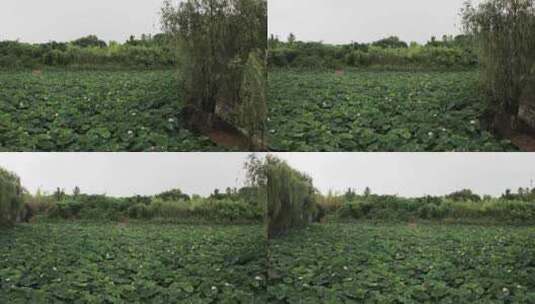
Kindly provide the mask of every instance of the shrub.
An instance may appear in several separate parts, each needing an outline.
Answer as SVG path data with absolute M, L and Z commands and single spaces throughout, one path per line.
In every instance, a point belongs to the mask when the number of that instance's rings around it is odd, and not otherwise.
M 372 46 L 374 46 L 382 48 L 390 48 L 394 49 L 401 48 L 408 48 L 408 44 L 406 42 L 402 41 L 397 37 L 395 36 L 390 36 L 392 37 L 385 38 L 372 43 Z
M 29 206 L 34 214 L 47 214 L 53 209 L 55 205 L 55 201 L 53 197 L 42 194 L 41 191 L 37 191 L 36 195 L 31 195 L 27 193 L 24 197 L 24 203 Z
M 165 201 L 175 201 L 190 200 L 190 197 L 179 189 L 171 189 L 173 190 L 166 191 L 159 194 L 154 197 Z
M 93 47 L 105 48 L 107 46 L 105 42 L 101 40 L 96 36 L 94 35 L 88 35 L 90 36 L 83 37 L 73 41 L 73 44 L 82 48 Z
M 263 213 L 262 209 L 256 208 L 243 201 L 237 201 L 225 199 L 220 200 L 200 198 L 193 199 L 185 201 L 166 201 L 156 198 L 149 205 L 141 204 L 136 204 L 128 208 L 127 213 L 129 217 L 137 219 L 162 219 L 179 222 L 184 221 L 203 221 L 217 223 L 231 223 L 254 222 L 260 221 L 263 217 Z
M 456 201 L 470 201 L 477 202 L 481 201 L 481 197 L 470 190 L 469 189 L 465 189 L 460 191 L 459 191 L 446 195 L 446 198 Z
M 55 206 L 50 210 L 50 216 L 54 218 L 73 219 L 80 217 L 80 212 L 84 206 L 81 202 L 77 201 L 64 201 L 60 202 L 57 202 Z

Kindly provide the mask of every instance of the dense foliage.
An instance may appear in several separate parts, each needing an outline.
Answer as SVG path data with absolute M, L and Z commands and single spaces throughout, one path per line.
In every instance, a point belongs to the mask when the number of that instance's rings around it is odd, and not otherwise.
M 314 221 L 318 212 L 315 200 L 315 195 L 316 191 L 309 176 L 292 168 L 284 161 L 272 156 L 267 156 L 265 164 L 266 168 L 267 184 L 268 221 L 268 237 L 274 237 L 288 232 L 293 228 L 302 227 Z
M 321 208 L 329 214 L 332 219 L 350 220 L 372 220 L 401 222 L 423 220 L 429 220 L 447 222 L 478 223 L 490 223 L 535 224 L 535 189 L 521 188 L 516 192 L 507 189 L 501 197 L 481 196 L 468 189 L 458 191 L 442 196 L 428 196 L 417 198 L 408 198 L 386 195 L 376 195 L 367 190 L 362 194 L 358 194 L 350 188 L 345 194 L 336 194 L 318 195 L 317 201 Z
M 449 199 L 425 198 L 411 199 L 387 196 L 371 196 L 364 199 L 359 199 L 345 204 L 339 209 L 337 214 L 340 218 L 365 219 L 387 221 L 408 221 L 420 219 L 425 220 L 436 220 L 468 223 L 491 222 L 500 222 L 514 224 L 535 224 L 535 201 L 530 202 L 499 199 L 493 199 L 481 201 L 457 201 Z
M 408 72 L 397 72 L 362 70 L 346 70 L 344 75 L 339 75 L 331 71 L 309 71 L 293 69 L 270 71 L 268 96 L 269 116 L 268 124 L 270 148 L 277 151 L 435 151 L 493 151 L 516 150 L 509 142 L 500 140 L 488 132 L 483 120 L 486 104 L 479 93 L 478 86 L 477 73 L 469 71 L 463 72 L 432 72 L 428 71 Z
M 273 67 L 285 67 L 322 69 L 328 69 L 350 67 L 382 67 L 433 68 L 442 69 L 447 68 L 464 69 L 478 66 L 478 59 L 468 38 L 462 35 L 455 37 L 444 36 L 442 41 L 438 41 L 434 38 L 425 45 L 421 45 L 417 43 L 411 43 L 410 46 L 396 37 L 390 37 L 369 44 L 355 43 L 344 45 L 331 45 L 318 42 L 305 42 L 295 41 L 283 42 L 274 37 L 269 40 L 269 47 L 268 66 Z
M 175 55 L 172 51 L 169 39 L 163 33 L 153 37 L 149 35 L 144 35 L 138 40 L 133 37 L 125 43 L 110 42 L 109 45 L 95 36 L 84 37 L 71 42 L 52 42 L 37 44 L 22 43 L 17 41 L 0 41 L 0 69 L 36 69 L 49 66 L 62 67 L 72 66 L 79 67 L 94 68 L 103 66 L 110 67 L 133 68 L 169 68 L 175 66 Z
M 486 0 L 476 6 L 468 3 L 463 11 L 464 24 L 467 32 L 474 36 L 477 43 L 482 70 L 481 75 L 488 101 L 492 106 L 491 110 L 498 120 L 495 124 L 510 124 L 507 128 L 516 128 L 522 94 L 535 85 L 532 78 L 535 73 L 535 0 Z M 531 104 L 535 106 L 535 99 L 530 99 Z M 508 119 L 506 123 L 502 123 L 504 119 Z
M 23 190 L 18 176 L 0 167 L 0 227 L 9 225 L 13 224 L 16 220 L 18 214 L 22 206 L 22 200 Z
M 173 90 L 176 78 L 173 71 L 82 71 L 46 70 L 40 75 L 22 71 L 12 72 L 0 72 L 0 151 L 200 151 L 223 150 L 217 147 L 206 137 L 195 134 L 187 129 L 180 111 L 183 107 L 181 91 Z
M 12 231 L 0 234 L 0 303 L 237 303 L 266 303 L 265 296 L 266 242 L 260 226 L 199 226 L 180 225 L 67 223 L 51 224 L 39 223 L 27 226 L 18 226 Z
M 180 223 L 259 223 L 263 221 L 265 207 L 254 194 L 249 193 L 254 189 L 244 188 L 239 190 L 230 190 L 226 193 L 213 195 L 207 198 L 196 196 L 190 197 L 184 194 L 178 189 L 168 191 L 154 196 L 118 198 L 101 195 L 91 195 L 81 194 L 66 195 L 60 188 L 55 194 L 47 195 L 38 194 L 34 196 L 28 195 L 25 199 L 36 214 L 52 219 L 60 219 L 100 221 L 122 221 L 130 219 L 151 220 Z M 58 198 L 58 191 L 61 192 Z
M 248 120 L 244 126 L 249 132 L 257 132 L 261 134 L 247 134 L 251 138 L 262 134 L 265 112 L 258 112 L 247 104 L 253 103 L 265 107 L 265 94 L 259 94 L 258 90 L 265 90 L 262 81 L 256 79 L 265 75 L 264 60 L 266 46 L 267 24 L 267 2 L 263 0 L 187 0 L 175 6 L 172 1 L 165 1 L 162 11 L 162 22 L 164 31 L 176 40 L 178 48 L 179 67 L 189 112 L 197 113 L 191 116 L 192 124 L 205 126 L 213 125 L 215 115 L 234 125 L 242 121 L 235 119 L 244 111 L 254 110 L 250 113 L 244 113 L 251 119 L 259 119 L 253 128 Z M 250 69 L 261 76 L 250 75 Z
M 535 243 L 533 237 L 535 231 L 533 227 L 474 226 L 470 225 L 418 225 L 396 224 L 374 225 L 367 223 L 355 224 L 338 224 L 314 225 L 302 231 L 290 233 L 287 237 L 272 240 L 270 246 L 272 272 L 268 284 L 269 303 L 279 304 L 286 303 L 492 303 L 533 303 L 535 299 Z
M 240 98 L 242 103 L 240 106 L 240 113 L 237 122 L 241 126 L 246 130 L 247 134 L 252 134 L 257 136 L 262 141 L 261 146 L 264 146 L 265 133 L 267 113 L 267 107 L 266 96 L 267 92 L 266 87 L 267 84 L 264 64 L 255 53 L 251 53 L 244 69 L 242 84 L 240 90 Z M 255 136 L 249 136 L 249 150 L 255 150 Z

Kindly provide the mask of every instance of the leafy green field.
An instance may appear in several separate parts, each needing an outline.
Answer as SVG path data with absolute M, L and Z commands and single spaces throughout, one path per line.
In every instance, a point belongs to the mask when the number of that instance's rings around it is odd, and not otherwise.
M 348 70 L 341 76 L 329 71 L 275 70 L 270 71 L 268 92 L 270 116 L 268 127 L 270 131 L 270 142 L 272 149 L 280 151 L 493 151 L 516 150 L 508 141 L 501 141 L 482 129 L 480 122 L 485 106 L 479 94 L 477 72 L 395 72 L 356 70 Z
M 209 139 L 192 133 L 183 127 L 180 115 L 181 105 L 179 92 L 176 88 L 176 77 L 173 71 L 79 71 L 45 70 L 42 75 L 34 75 L 30 72 L 0 72 L 0 151 L 203 151 L 218 150 Z
M 312 226 L 302 231 L 295 231 L 286 237 L 270 241 L 272 271 L 268 289 L 270 303 L 472 303 L 535 303 L 535 228 L 497 226 L 421 225 L 412 227 L 405 224 L 393 225 L 360 224 L 332 224 Z
M 19 225 L 13 230 L 0 233 L 0 303 L 264 303 L 265 295 L 266 244 L 261 226 L 200 226 L 133 224 L 124 226 L 113 224 L 76 224 L 72 223 L 46 224 Z

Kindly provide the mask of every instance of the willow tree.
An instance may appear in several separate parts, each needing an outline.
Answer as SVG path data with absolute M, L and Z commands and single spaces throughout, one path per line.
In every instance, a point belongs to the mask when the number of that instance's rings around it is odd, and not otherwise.
M 162 12 L 162 26 L 164 31 L 173 37 L 177 47 L 178 66 L 186 102 L 184 113 L 191 126 L 201 129 L 212 129 L 217 118 L 249 132 L 250 139 L 262 133 L 266 117 L 266 113 L 256 109 L 266 107 L 265 92 L 258 92 L 265 90 L 265 79 L 261 80 L 257 77 L 265 77 L 265 58 L 267 43 L 267 0 L 186 0 L 175 6 L 171 0 L 165 0 Z
M 264 211 L 264 219 L 266 226 L 268 221 L 267 216 L 267 180 L 265 160 L 257 157 L 258 156 L 254 154 L 250 154 L 244 166 L 246 173 L 246 177 L 248 186 L 256 192 L 255 194 L 258 204 L 262 206 Z
M 18 176 L 1 168 L 0 169 L 0 226 L 4 226 L 13 224 L 17 217 L 17 215 L 21 208 L 22 202 L 23 190 Z
M 521 97 L 526 90 L 535 85 L 533 78 L 535 71 L 535 9 L 534 0 L 487 0 L 476 6 L 468 2 L 463 10 L 463 22 L 466 32 L 473 36 L 478 47 L 481 64 L 481 78 L 494 120 L 494 127 L 514 130 L 517 127 Z M 535 100 L 531 100 L 531 102 L 535 105 Z
M 242 84 L 240 92 L 240 101 L 241 99 L 239 122 L 240 126 L 244 128 L 248 134 L 255 135 L 249 137 L 249 143 L 250 149 L 254 149 L 257 144 L 255 141 L 255 136 L 259 136 L 263 147 L 264 134 L 266 125 L 265 122 L 267 116 L 266 93 L 266 76 L 262 61 L 258 57 L 256 53 L 251 53 L 244 70 Z
M 273 156 L 266 157 L 266 167 L 265 172 L 267 179 L 268 226 L 268 237 L 270 238 L 287 233 L 291 228 L 302 227 L 313 221 L 318 208 L 315 199 L 316 191 L 310 177 L 292 168 L 285 162 Z

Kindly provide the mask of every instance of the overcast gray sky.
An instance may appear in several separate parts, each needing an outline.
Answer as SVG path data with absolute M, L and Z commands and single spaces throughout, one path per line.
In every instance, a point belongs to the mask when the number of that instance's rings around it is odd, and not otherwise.
M 371 42 L 391 35 L 395 35 L 406 41 L 415 41 L 423 43 L 429 40 L 431 36 L 442 37 L 443 34 L 456 34 L 460 32 L 460 22 L 459 13 L 465 0 L 318 0 L 269 0 L 269 32 L 277 35 L 285 40 L 290 32 L 296 33 L 298 40 L 309 41 L 323 41 L 327 43 Z M 473 3 L 481 2 L 477 0 Z
M 248 153 L 0 153 L 0 166 L 19 175 L 24 186 L 33 193 L 39 188 L 46 191 L 51 192 L 57 187 L 64 188 L 70 193 L 77 184 L 84 193 L 99 194 L 106 194 L 114 196 L 147 195 L 154 194 L 174 188 L 178 188 L 189 194 L 209 195 L 216 188 L 223 190 L 227 187 L 239 187 L 243 185 L 245 174 L 243 168 L 244 162 L 247 158 Z
M 398 194 L 404 196 L 441 195 L 468 187 L 481 194 L 500 195 L 507 188 L 530 187 L 530 180 L 535 178 L 535 154 L 493 153 L 307 153 L 274 153 L 288 161 L 290 165 L 313 176 L 316 187 L 325 194 L 329 191 L 344 191 L 349 187 L 362 191 L 367 185 L 377 194 Z M 67 153 L 0 153 L 0 166 L 15 172 L 21 177 L 23 185 L 33 193 L 39 188 L 51 192 L 58 186 L 70 191 L 78 184 L 83 192 L 119 196 L 127 196 L 137 194 L 154 194 L 177 187 L 189 194 L 209 195 L 215 188 L 222 189 L 243 186 L 244 178 L 243 164 L 249 154 L 245 153 Z
M 277 155 L 288 161 L 290 165 L 311 175 L 317 188 L 325 194 L 329 190 L 345 191 L 349 187 L 355 188 L 360 192 L 368 185 L 374 193 L 385 194 L 398 194 L 403 196 L 442 195 L 465 188 L 469 188 L 481 194 L 501 195 L 506 188 L 529 187 L 531 178 L 535 179 L 535 153 L 528 154 L 498 153 L 491 154 L 483 153 L 367 153 L 283 153 Z
M 432 35 L 439 37 L 446 33 L 454 34 L 459 32 L 459 21 L 458 14 L 464 0 L 268 0 L 270 32 L 286 38 L 290 32 L 294 32 L 300 40 L 324 41 L 331 43 L 346 43 L 352 41 L 368 42 L 390 35 L 397 35 L 408 41 L 426 42 Z M 1 0 L 0 5 L 0 40 L 10 40 L 19 39 L 24 42 L 69 41 L 90 34 L 95 34 L 105 40 L 125 41 L 131 34 L 154 33 L 159 32 L 159 11 L 164 0 L 93 0 L 89 1 L 75 0 Z
M 106 41 L 112 40 L 123 42 L 127 40 L 129 36 L 133 34 L 138 36 L 144 33 L 158 33 L 160 28 L 159 12 L 164 0 L 47 0 L 0 0 L 0 40 L 14 40 L 19 39 L 24 42 L 69 41 L 90 34 L 95 34 Z

